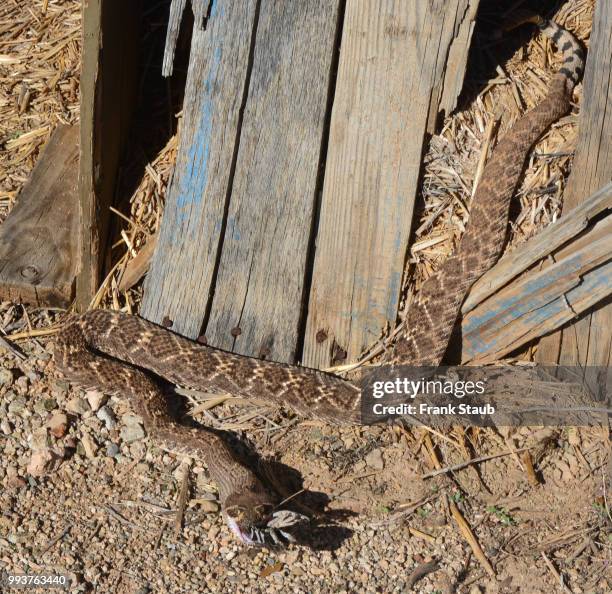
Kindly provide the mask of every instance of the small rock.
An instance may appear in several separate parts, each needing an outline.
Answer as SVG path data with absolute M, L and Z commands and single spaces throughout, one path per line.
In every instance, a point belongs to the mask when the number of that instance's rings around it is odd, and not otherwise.
M 24 411 L 26 407 L 26 401 L 24 397 L 20 396 L 14 399 L 9 403 L 8 408 L 9 413 L 16 414 L 18 415 Z
M 211 514 L 219 512 L 219 504 L 215 501 L 210 500 L 206 499 L 195 499 L 190 502 L 190 505 L 198 505 L 203 513 L 211 513 Z
M 97 410 L 96 415 L 100 420 L 104 422 L 106 429 L 110 431 L 111 430 L 116 428 L 116 419 L 112 411 L 108 406 L 104 405 Z
M 30 446 L 32 450 L 43 450 L 47 449 L 50 444 L 49 443 L 47 431 L 47 427 L 40 427 L 33 432 L 30 438 Z
M 109 457 L 114 457 L 118 455 L 120 451 L 120 449 L 118 445 L 114 443 L 111 442 L 107 444 L 106 451 L 106 455 Z
M 127 443 L 131 443 L 145 437 L 145 432 L 143 427 L 139 424 L 131 424 L 124 426 L 121 430 L 120 435 L 122 440 Z
M 11 369 L 1 368 L 0 371 L 0 386 L 12 386 L 14 379 L 14 375 Z
M 53 398 L 46 398 L 43 403 L 44 409 L 49 412 L 57 408 L 57 401 Z
M 74 397 L 67 403 L 66 408 L 69 412 L 80 415 L 84 414 L 90 410 L 88 402 L 82 398 L 78 397 Z
M 33 476 L 42 476 L 51 470 L 57 462 L 59 458 L 52 450 L 48 449 L 35 451 L 32 455 L 30 461 L 27 467 L 27 472 Z
M 22 395 L 27 394 L 28 390 L 29 380 L 27 376 L 23 375 L 18 378 L 14 383 L 15 388 L 18 393 Z
M 27 482 L 21 477 L 17 476 L 13 476 L 8 479 L 6 483 L 7 488 L 12 489 L 18 489 L 23 488 L 27 486 Z
M 382 470 L 384 467 L 384 463 L 381 449 L 377 449 L 373 450 L 366 455 L 365 460 L 366 464 L 372 468 L 376 470 Z
M 41 374 L 33 370 L 29 370 L 26 374 L 30 382 L 33 383 L 38 382 L 42 378 Z
M 51 418 L 47 421 L 47 425 L 52 435 L 57 438 L 62 438 L 66 433 L 68 425 L 68 419 L 67 415 L 63 413 L 57 412 L 51 416 Z
M 85 454 L 88 458 L 95 458 L 98 445 L 93 438 L 86 433 L 84 433 L 81 438 L 81 443 L 82 443 Z
M 12 428 L 10 423 L 5 419 L 3 419 L 0 423 L 0 429 L 4 435 L 10 435 L 12 432 Z
M 99 410 L 98 409 L 107 402 L 108 398 L 105 394 L 98 390 L 89 390 L 84 394 L 91 408 L 94 412 Z

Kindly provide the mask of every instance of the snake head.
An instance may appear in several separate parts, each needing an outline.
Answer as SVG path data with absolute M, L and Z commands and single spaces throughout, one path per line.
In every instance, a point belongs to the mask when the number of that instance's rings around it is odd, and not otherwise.
M 290 529 L 309 521 L 307 517 L 301 514 L 285 510 L 274 511 L 274 506 L 267 502 L 252 503 L 239 496 L 235 498 L 229 498 L 224 508 L 224 515 L 228 526 L 241 542 L 249 546 L 284 546 L 295 541 Z

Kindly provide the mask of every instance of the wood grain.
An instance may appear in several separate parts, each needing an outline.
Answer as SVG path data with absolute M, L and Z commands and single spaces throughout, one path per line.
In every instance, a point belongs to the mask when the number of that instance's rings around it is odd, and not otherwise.
M 550 332 L 571 320 L 612 293 L 612 216 L 611 214 L 557 252 L 554 263 L 544 262 L 479 305 L 462 318 L 462 363 L 484 364 L 496 361 L 542 335 Z
M 239 353 L 291 363 L 295 359 L 310 239 L 316 200 L 316 194 L 338 19 L 339 0 L 310 0 L 306 2 L 281 2 L 262 0 L 247 101 L 245 109 L 234 181 L 214 296 L 205 335 L 210 344 Z
M 590 46 L 586 64 L 578 146 L 566 192 L 563 210 L 566 212 L 582 202 L 596 190 L 612 180 L 612 72 L 612 3 L 600 0 L 596 4 Z M 537 360 L 542 363 L 557 363 L 569 365 L 610 365 L 612 358 L 612 304 L 608 299 L 568 327 L 540 341 Z
M 357 1 L 347 3 L 332 118 L 302 362 L 307 366 L 325 368 L 347 359 L 352 360 L 379 337 L 384 326 L 395 322 L 426 132 L 432 131 L 442 100 L 445 110 L 453 105 L 461 87 L 473 22 L 479 1 L 464 0 L 419 2 L 383 0 L 377 2 Z M 453 57 L 450 69 L 446 70 L 449 54 Z
M 557 221 L 547 227 L 533 238 L 505 255 L 497 264 L 486 273 L 474 284 L 460 310 L 464 315 L 535 263 L 563 246 L 575 238 L 580 232 L 584 231 L 592 220 L 603 212 L 612 210 L 612 183 L 609 183 L 571 211 L 564 215 Z
M 256 0 L 240 2 L 219 1 L 214 3 L 205 29 L 193 28 L 190 63 L 185 93 L 183 122 L 179 149 L 155 252 L 145 283 L 141 315 L 159 324 L 166 318 L 173 321 L 173 330 L 193 338 L 198 336 L 209 301 L 218 254 L 221 245 L 227 196 L 230 190 L 232 167 L 239 130 L 240 110 L 245 89 L 255 15 Z
M 125 2 L 121 0 L 86 0 L 83 4 L 83 47 L 80 91 L 81 95 L 80 114 L 81 138 L 79 197 L 81 214 L 79 264 L 76 293 L 78 307 L 82 310 L 87 308 L 97 289 L 102 274 L 110 221 L 110 206 L 113 200 L 120 156 L 128 136 L 136 86 L 139 76 L 137 69 L 139 34 L 140 0 Z
M 79 130 L 78 126 L 59 125 L 54 131 L 8 217 L 0 227 L 0 297 L 40 306 L 67 307 L 73 298 L 78 248 L 78 192 Z

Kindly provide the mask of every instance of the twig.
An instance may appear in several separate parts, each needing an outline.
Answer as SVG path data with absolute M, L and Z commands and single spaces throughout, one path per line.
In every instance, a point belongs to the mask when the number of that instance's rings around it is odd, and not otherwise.
M 14 356 L 23 361 L 27 359 L 27 356 L 23 352 L 2 336 L 0 334 L 0 346 L 11 352 Z
M 561 589 L 568 593 L 568 594 L 572 594 L 572 591 L 565 585 L 564 580 L 562 576 L 554 566 L 547 556 L 543 551 L 541 555 L 550 571 L 558 582 Z
M 37 557 L 41 557 L 47 552 L 58 542 L 65 536 L 66 536 L 71 529 L 73 524 L 70 524 L 59 534 L 52 539 L 42 550 L 38 552 Z
M 181 487 L 179 494 L 178 503 L 175 519 L 174 528 L 174 537 L 178 538 L 181 532 L 185 509 L 187 504 L 189 483 L 189 479 L 190 469 L 189 464 L 185 464 L 185 466 L 182 478 Z
M 439 566 L 436 561 L 431 561 L 426 563 L 421 564 L 414 570 L 410 574 L 407 579 L 407 591 L 410 591 L 416 583 L 418 581 L 430 573 L 438 570 Z
M 421 479 L 427 479 L 443 474 L 461 469 L 471 465 L 498 458 L 522 452 L 531 448 L 522 448 L 517 450 L 512 450 L 492 455 L 472 459 L 468 461 L 445 467 L 436 470 L 421 476 Z
M 491 564 L 485 555 L 481 547 L 469 525 L 461 513 L 454 501 L 448 500 L 449 507 L 454 518 L 458 526 L 460 531 L 470 546 L 475 556 L 483 567 L 491 577 L 495 577 L 495 572 Z

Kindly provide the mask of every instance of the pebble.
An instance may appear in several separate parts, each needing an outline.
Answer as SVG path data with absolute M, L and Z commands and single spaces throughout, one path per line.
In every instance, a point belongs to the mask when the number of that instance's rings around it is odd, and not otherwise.
M 27 469 L 28 474 L 35 476 L 42 476 L 52 469 L 58 460 L 58 456 L 51 450 L 47 448 L 43 450 L 38 450 L 32 453 Z
M 85 394 L 85 398 L 86 398 L 91 408 L 94 412 L 99 410 L 98 409 L 108 401 L 108 398 L 105 394 L 98 390 L 88 390 Z
M 92 437 L 86 433 L 84 433 L 81 438 L 81 442 L 83 446 L 86 456 L 91 459 L 96 457 L 96 453 L 98 445 Z
M 110 430 L 115 429 L 117 424 L 116 419 L 112 411 L 108 406 L 104 405 L 97 410 L 96 415 L 105 425 L 106 429 L 110 431 Z
M 22 396 L 18 396 L 9 403 L 8 408 L 9 413 L 17 414 L 18 415 L 24 411 L 26 407 L 26 399 Z
M 12 386 L 14 379 L 14 375 L 11 369 L 1 368 L 0 371 L 0 386 Z
M 58 438 L 62 438 L 66 433 L 68 425 L 68 418 L 66 414 L 59 412 L 53 414 L 47 422 L 47 426 L 54 437 Z
M 137 424 L 130 424 L 125 426 L 121 429 L 120 436 L 124 442 L 129 443 L 136 441 L 145 437 L 145 433 L 144 429 L 141 425 Z
M 219 510 L 219 504 L 215 501 L 203 499 L 197 499 L 190 502 L 193 505 L 198 505 L 202 512 L 207 513 L 217 513 Z
M 382 470 L 384 467 L 384 462 L 381 450 L 377 448 L 368 453 L 365 458 L 365 461 L 367 465 L 376 470 Z
M 109 457 L 114 457 L 118 455 L 120 451 L 120 449 L 118 445 L 114 443 L 110 442 L 109 442 L 106 447 L 106 455 Z
M 66 405 L 66 409 L 70 412 L 80 415 L 84 414 L 90 410 L 88 402 L 82 398 L 78 397 L 73 397 Z

